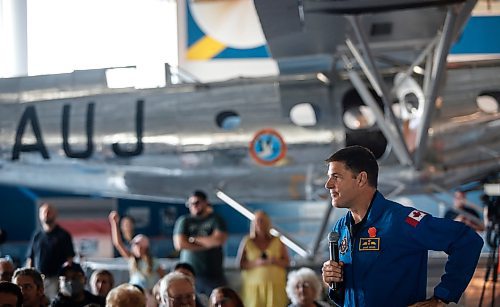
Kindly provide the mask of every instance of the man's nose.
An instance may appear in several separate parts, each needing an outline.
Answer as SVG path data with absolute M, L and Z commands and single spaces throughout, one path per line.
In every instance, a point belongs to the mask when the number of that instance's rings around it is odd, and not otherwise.
M 330 179 L 328 179 L 325 184 L 325 188 L 328 190 L 332 188 L 332 183 Z

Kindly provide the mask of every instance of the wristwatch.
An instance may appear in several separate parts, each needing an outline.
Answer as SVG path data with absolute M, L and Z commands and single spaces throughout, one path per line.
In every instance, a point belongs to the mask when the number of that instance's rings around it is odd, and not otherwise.
M 196 240 L 195 237 L 190 236 L 189 238 L 188 236 L 188 241 L 189 243 L 194 244 Z

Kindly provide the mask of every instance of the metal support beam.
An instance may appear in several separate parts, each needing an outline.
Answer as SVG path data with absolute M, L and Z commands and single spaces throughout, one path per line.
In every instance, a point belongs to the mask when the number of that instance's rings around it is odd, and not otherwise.
M 323 237 L 322 237 L 325 232 L 327 225 L 328 227 L 328 222 L 330 217 L 333 210 L 333 207 L 330 202 L 329 202 L 325 213 L 321 222 L 321 225 L 317 233 L 317 235 L 312 248 L 312 255 L 316 255 Z
M 432 69 L 433 58 L 433 54 L 429 54 L 426 59 L 426 63 L 424 73 L 423 87 L 422 88 L 424 93 L 427 93 L 429 89 L 431 81 Z
M 288 247 L 299 255 L 305 258 L 310 258 L 311 254 L 303 247 L 299 243 L 292 239 L 283 232 L 276 227 L 273 227 L 270 231 L 271 235 L 279 236 L 281 241 Z M 251 221 L 254 219 L 254 214 L 247 208 L 243 205 L 239 203 L 235 200 L 222 191 L 217 189 L 216 196 Z
M 473 10 L 478 1 L 479 0 L 467 0 L 466 2 L 462 4 L 463 6 L 461 10 L 457 16 L 456 24 L 454 27 L 453 35 L 452 39 L 455 40 L 462 31 L 466 24 L 466 20 L 470 18 L 472 10 Z
M 353 70 L 351 64 L 344 55 L 342 58 L 346 66 L 348 76 L 351 82 L 367 106 L 369 106 L 375 115 L 377 122 L 384 135 L 392 146 L 397 157 L 401 164 L 406 165 L 411 165 L 412 163 L 411 159 L 401 139 L 397 137 L 394 125 L 390 122 L 386 122 L 383 111 L 375 100 L 363 81 L 356 71 Z
M 0 0 L 0 44 L 1 48 L 0 53 L 0 77 L 15 77 L 28 75 L 28 47 L 27 18 L 27 0 Z
M 417 170 L 421 169 L 424 156 L 426 152 L 428 136 L 428 130 L 430 126 L 435 107 L 435 103 L 439 87 L 441 85 L 442 77 L 444 73 L 447 58 L 452 40 L 457 15 L 454 9 L 456 7 L 450 7 L 448 10 L 442 33 L 434 58 L 430 83 L 430 85 L 424 93 L 426 101 L 422 118 L 422 122 L 418 127 L 417 134 L 415 158 L 415 166 Z
M 373 74 L 368 67 L 368 66 L 362 56 L 349 38 L 347 39 L 346 40 L 346 44 L 352 54 L 361 68 L 370 83 L 375 91 L 379 96 L 380 96 L 384 95 L 378 83 L 377 79 Z
M 394 94 L 397 89 L 402 83 L 406 81 L 407 78 L 413 74 L 413 69 L 422 62 L 423 62 L 425 58 L 429 56 L 432 52 L 432 51 L 438 40 L 436 36 L 418 56 L 406 70 L 403 74 L 404 74 L 404 78 L 401 78 L 398 82 L 394 84 L 391 90 L 391 94 Z
M 380 96 L 384 104 L 386 114 L 388 114 L 389 119 L 393 124 L 393 128 L 395 135 L 391 138 L 398 141 L 398 146 L 402 152 L 399 154 L 405 156 L 404 160 L 408 161 L 407 165 L 412 165 L 413 161 L 410 157 L 409 151 L 404 140 L 400 122 L 394 114 L 391 104 L 390 93 L 387 89 L 375 62 L 374 58 L 371 52 L 366 35 L 362 30 L 358 16 L 351 15 L 346 17 L 351 24 L 361 47 L 368 67 L 372 73 L 376 83 L 371 85 L 375 88 L 378 87 L 382 94 Z

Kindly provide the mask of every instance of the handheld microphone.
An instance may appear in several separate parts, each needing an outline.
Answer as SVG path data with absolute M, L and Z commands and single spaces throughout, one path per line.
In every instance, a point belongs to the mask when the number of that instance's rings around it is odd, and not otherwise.
M 336 262 L 339 262 L 339 247 L 338 243 L 340 236 L 338 232 L 333 232 L 333 231 L 328 234 L 329 250 L 330 260 L 332 260 Z M 339 288 L 339 284 L 336 282 L 331 282 L 330 287 L 334 290 L 340 289 Z

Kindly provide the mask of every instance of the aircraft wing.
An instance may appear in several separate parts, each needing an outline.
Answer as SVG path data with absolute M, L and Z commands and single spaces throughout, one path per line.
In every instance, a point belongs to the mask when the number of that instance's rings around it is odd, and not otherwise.
M 315 0 L 306 2 L 311 5 L 310 9 L 307 11 L 314 12 L 322 12 L 332 14 L 353 14 L 374 13 L 391 11 L 396 10 L 403 10 L 419 8 L 442 6 L 455 3 L 464 2 L 464 0 L 383 0 L 379 1 L 365 0 L 333 1 L 331 0 Z
M 324 1 L 254 0 L 255 4 L 268 45 L 269 51 L 277 61 L 281 74 L 302 72 L 321 71 L 330 72 L 335 66 L 335 59 L 341 52 L 346 50 L 345 43 L 346 39 L 355 35 L 344 15 L 360 15 L 362 27 L 368 35 L 368 41 L 376 54 L 389 51 L 396 60 L 408 63 L 414 56 L 416 47 L 424 46 L 430 42 L 441 28 L 446 12 L 442 5 L 463 2 L 462 0 L 448 0 L 406 1 L 396 0 L 374 1 Z

